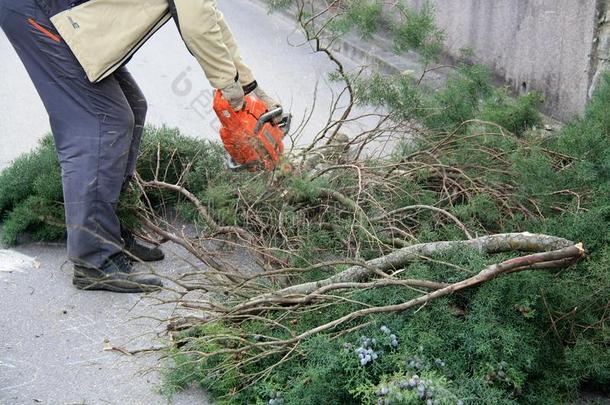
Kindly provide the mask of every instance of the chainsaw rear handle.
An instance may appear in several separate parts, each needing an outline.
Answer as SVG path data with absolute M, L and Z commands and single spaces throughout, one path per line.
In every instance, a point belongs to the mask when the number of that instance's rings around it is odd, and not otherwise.
M 265 124 L 270 122 L 283 114 L 283 110 L 282 107 L 279 107 L 266 113 L 260 116 L 260 117 L 254 129 L 254 133 L 256 134 L 262 129 Z

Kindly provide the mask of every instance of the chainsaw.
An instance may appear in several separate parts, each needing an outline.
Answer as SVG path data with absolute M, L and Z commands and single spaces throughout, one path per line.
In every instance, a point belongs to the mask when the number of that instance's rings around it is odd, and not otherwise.
M 243 109 L 239 111 L 234 111 L 227 100 L 222 97 L 221 91 L 216 90 L 213 107 L 221 123 L 220 135 L 225 148 L 229 155 L 227 166 L 234 171 L 246 170 L 252 172 L 264 170 L 273 171 L 279 162 L 284 149 L 283 139 L 289 131 L 291 122 L 291 113 L 284 114 L 282 107 L 268 111 L 266 103 L 252 95 L 245 95 Z

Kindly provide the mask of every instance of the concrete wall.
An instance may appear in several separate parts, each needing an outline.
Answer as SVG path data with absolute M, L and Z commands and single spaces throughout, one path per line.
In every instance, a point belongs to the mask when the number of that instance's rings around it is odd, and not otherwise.
M 497 76 L 503 80 L 517 93 L 533 90 L 541 91 L 546 97 L 545 112 L 561 120 L 567 120 L 582 112 L 599 68 L 607 62 L 599 61 L 600 55 L 608 58 L 610 31 L 603 16 L 608 9 L 607 0 L 435 0 L 438 25 L 447 33 L 446 50 L 450 56 L 458 56 L 461 48 L 471 48 L 475 53 L 477 60 L 491 67 Z M 414 6 L 421 6 L 424 0 L 406 0 Z M 596 39 L 599 32 L 602 38 Z
M 590 98 L 597 87 L 604 72 L 610 71 L 610 0 L 606 0 L 600 3 L 600 16 L 598 22 L 597 35 L 593 42 L 595 42 L 593 52 L 591 63 L 591 81 L 589 91 L 589 96 Z

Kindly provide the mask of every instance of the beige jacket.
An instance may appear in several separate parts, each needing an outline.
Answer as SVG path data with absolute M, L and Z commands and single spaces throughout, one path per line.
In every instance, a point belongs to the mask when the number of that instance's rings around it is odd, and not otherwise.
M 71 8 L 68 8 L 50 17 L 53 24 L 81 64 L 91 82 L 98 82 L 110 75 L 125 62 L 163 25 L 173 16 L 176 20 L 185 44 L 200 64 L 212 86 L 221 89 L 233 83 L 238 75 L 241 84 L 245 85 L 254 81 L 253 74 L 243 62 L 232 34 L 216 4 L 216 0 L 90 0 Z

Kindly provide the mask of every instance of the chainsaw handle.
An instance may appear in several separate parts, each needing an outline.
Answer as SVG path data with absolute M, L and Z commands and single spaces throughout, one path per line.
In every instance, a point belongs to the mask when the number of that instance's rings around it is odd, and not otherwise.
M 254 129 L 254 133 L 257 134 L 263 127 L 266 123 L 270 122 L 275 118 L 280 116 L 284 113 L 282 107 L 279 107 L 266 113 L 260 116 L 260 117 Z

